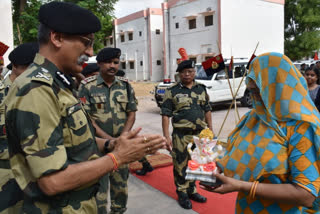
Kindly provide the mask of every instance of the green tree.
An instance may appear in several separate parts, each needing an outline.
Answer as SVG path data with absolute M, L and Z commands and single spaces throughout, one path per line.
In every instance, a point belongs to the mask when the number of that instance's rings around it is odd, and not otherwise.
M 68 2 L 72 2 L 78 4 L 78 5 L 91 11 L 100 19 L 102 28 L 99 32 L 95 33 L 95 37 L 94 50 L 97 51 L 104 47 L 105 40 L 107 35 L 111 35 L 113 27 L 112 22 L 113 19 L 115 18 L 113 14 L 115 3 L 119 0 L 65 0 Z
M 37 30 L 39 23 L 37 18 L 39 9 L 42 3 L 43 4 L 53 0 L 12 0 L 14 33 L 14 42 L 16 45 L 27 42 L 36 41 L 37 37 Z M 91 11 L 100 19 L 102 27 L 100 31 L 95 34 L 95 39 L 94 50 L 97 51 L 104 47 L 105 37 L 111 34 L 113 28 L 112 21 L 114 18 L 113 12 L 115 3 L 119 0 L 65 0 L 65 2 L 70 2 L 78 4 L 78 5 Z
M 320 48 L 320 0 L 285 0 L 285 30 L 284 34 L 285 36 L 285 54 L 293 60 L 298 60 L 304 57 L 309 57 L 314 55 L 314 52 L 319 50 Z
M 22 43 L 36 41 L 37 37 L 37 30 L 39 23 L 37 18 L 39 9 L 43 1 L 39 0 L 13 0 L 12 2 L 13 14 L 13 20 L 14 40 L 14 44 L 17 45 Z

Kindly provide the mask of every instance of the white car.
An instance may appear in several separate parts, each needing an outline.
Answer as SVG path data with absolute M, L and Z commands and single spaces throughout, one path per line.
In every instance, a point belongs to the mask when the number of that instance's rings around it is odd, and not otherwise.
M 196 73 L 196 81 L 201 83 L 206 86 L 207 92 L 210 98 L 210 103 L 214 104 L 232 101 L 232 96 L 229 85 L 228 81 L 227 76 L 224 70 L 214 74 L 211 76 L 207 76 L 200 62 L 195 65 Z M 229 79 L 234 93 L 236 92 L 246 68 L 248 61 L 247 59 L 234 59 L 234 71 L 235 72 L 228 72 Z M 237 94 L 236 99 L 240 101 L 242 105 L 247 107 L 252 105 L 251 97 L 249 93 L 246 89 L 245 78 L 244 78 Z M 166 87 L 167 88 L 173 83 L 161 83 L 155 87 L 155 99 L 159 107 L 161 106 Z M 230 59 L 225 62 L 226 67 L 228 68 Z M 234 73 L 235 78 L 231 77 L 233 73 Z
M 240 87 L 236 96 L 236 99 L 240 101 L 242 105 L 247 107 L 252 105 L 251 96 L 246 88 L 245 82 L 245 78 L 242 77 L 245 72 L 246 66 L 248 62 L 247 60 L 234 60 L 234 72 L 229 71 L 227 76 L 226 71 L 222 70 L 217 73 L 215 73 L 211 76 L 207 76 L 201 64 L 196 64 L 196 70 L 197 72 L 196 77 L 196 81 L 201 83 L 206 86 L 207 92 L 210 98 L 210 103 L 214 104 L 219 103 L 232 101 L 233 98 L 228 81 L 228 77 L 229 79 L 230 83 L 233 93 L 236 93 L 240 84 Z M 230 63 L 226 63 L 227 69 Z M 234 73 L 234 78 L 232 77 Z

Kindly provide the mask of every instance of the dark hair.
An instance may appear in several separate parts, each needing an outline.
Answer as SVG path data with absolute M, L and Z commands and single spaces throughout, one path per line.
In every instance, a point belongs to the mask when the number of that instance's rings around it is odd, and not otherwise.
M 314 68 L 309 67 L 305 70 L 305 74 L 306 76 L 307 72 L 311 71 L 315 73 L 317 77 L 317 84 L 319 84 L 320 82 L 320 73 L 319 68 L 318 70 L 315 66 Z
M 318 80 L 317 79 L 317 84 L 319 84 L 320 82 L 320 72 L 318 68 L 314 67 L 313 70 L 317 76 Z
M 313 69 L 315 65 L 313 62 L 311 65 L 310 63 L 310 69 Z
M 45 25 L 41 23 L 40 24 L 38 28 L 38 41 L 40 45 L 43 44 L 47 44 L 49 42 L 50 34 L 52 30 Z

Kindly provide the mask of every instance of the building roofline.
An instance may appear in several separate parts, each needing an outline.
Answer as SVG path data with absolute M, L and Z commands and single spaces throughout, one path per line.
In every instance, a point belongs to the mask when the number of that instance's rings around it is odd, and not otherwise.
M 151 15 L 162 15 L 162 9 L 160 8 L 147 8 L 147 9 L 136 12 L 126 16 L 122 17 L 118 19 L 114 19 L 113 21 L 114 25 L 119 25 L 137 19 L 150 16 Z

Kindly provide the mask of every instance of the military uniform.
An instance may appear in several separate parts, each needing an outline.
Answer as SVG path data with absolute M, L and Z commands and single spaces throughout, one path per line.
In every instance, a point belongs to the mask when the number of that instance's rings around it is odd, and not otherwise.
M 1 102 L 0 109 L 0 179 L 0 202 L 1 200 L 0 207 L 0 213 L 19 213 L 22 205 L 23 193 L 19 187 L 15 180 L 12 172 L 10 168 L 8 146 L 8 141 L 6 136 L 5 121 L 5 105 L 3 105 L 3 101 L 7 95 L 9 88 L 12 83 L 8 75 L 7 78 L 2 82 L 0 82 L 0 104 Z
M 88 122 L 88 118 L 78 99 L 74 97 L 72 92 L 71 79 L 63 75 L 56 66 L 42 56 L 37 54 L 32 65 L 13 82 L 5 102 L 7 107 L 6 114 L 6 129 L 9 142 L 10 162 L 15 179 L 24 192 L 23 213 L 97 213 L 97 205 L 95 199 L 95 195 L 99 186 L 98 180 L 86 185 L 73 190 L 67 191 L 54 196 L 47 196 L 41 191 L 36 181 L 42 176 L 48 175 L 66 168 L 70 165 L 99 158 L 99 152 L 95 141 L 93 128 Z
M 192 142 L 193 135 L 198 135 L 202 129 L 204 129 L 207 125 L 205 121 L 205 113 L 212 110 L 209 104 L 209 99 L 204 85 L 196 82 L 194 82 L 191 89 L 185 87 L 180 81 L 167 89 L 166 89 L 163 103 L 161 107 L 161 115 L 165 116 L 172 117 L 173 132 L 172 137 L 173 149 L 172 153 L 174 168 L 174 179 L 177 193 L 182 192 L 187 193 L 190 195 L 196 193 L 195 182 L 185 180 L 187 164 L 188 160 L 190 160 L 190 156 L 187 150 L 188 143 Z
M 110 87 L 107 86 L 100 74 L 88 78 L 80 84 L 79 95 L 80 99 L 85 103 L 85 108 L 91 117 L 101 129 L 111 136 L 113 137 L 117 137 L 121 134 L 127 119 L 127 113 L 132 112 L 137 110 L 135 98 L 133 89 L 128 82 L 116 78 Z M 127 201 L 128 196 L 127 181 L 129 174 L 128 165 L 124 165 L 116 171 L 109 174 L 111 203 L 111 213 L 125 213 Z

